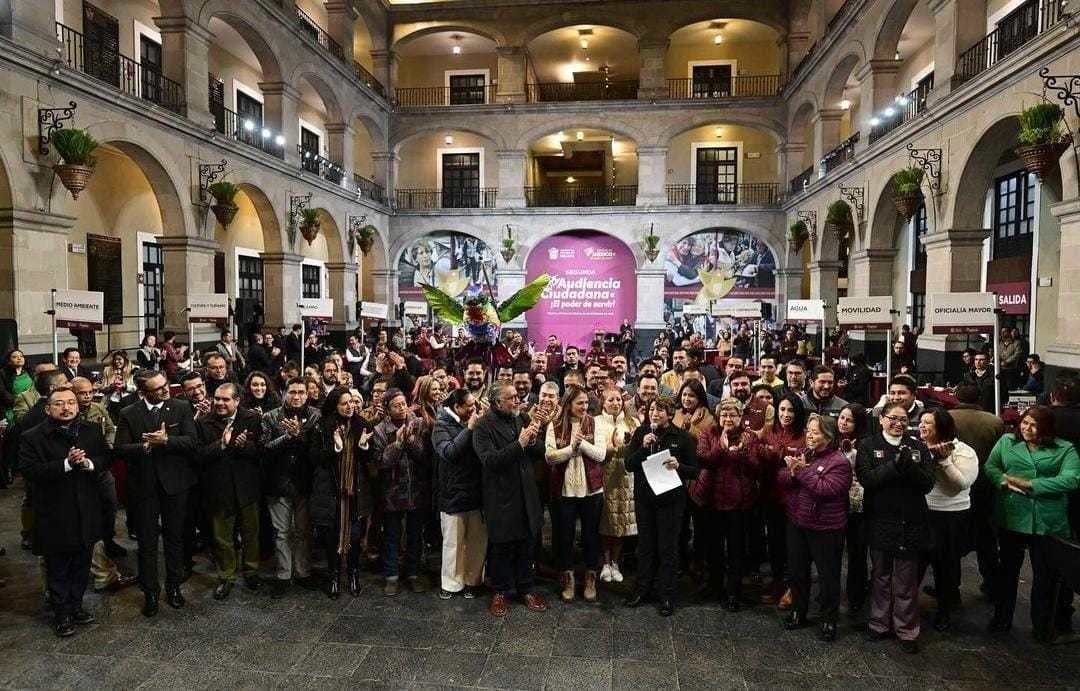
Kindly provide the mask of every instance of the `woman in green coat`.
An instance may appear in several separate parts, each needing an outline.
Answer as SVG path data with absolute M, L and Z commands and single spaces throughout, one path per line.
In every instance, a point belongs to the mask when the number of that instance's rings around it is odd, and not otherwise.
M 1018 580 L 1026 549 L 1030 551 L 1033 580 L 1031 590 L 1031 616 L 1035 638 L 1048 641 L 1055 616 L 1051 609 L 1053 577 L 1047 562 L 1047 549 L 1050 536 L 1068 537 L 1067 503 L 1069 494 L 1080 486 L 1080 458 L 1072 444 L 1055 436 L 1054 416 L 1046 406 L 1032 406 L 1021 416 L 1018 433 L 1002 435 L 985 463 L 985 473 L 996 490 L 995 519 L 1000 529 L 1001 567 L 994 596 L 995 613 L 990 625 L 990 631 L 1003 632 L 1011 628 L 1015 608 Z M 1060 606 L 1057 615 L 1067 616 Z

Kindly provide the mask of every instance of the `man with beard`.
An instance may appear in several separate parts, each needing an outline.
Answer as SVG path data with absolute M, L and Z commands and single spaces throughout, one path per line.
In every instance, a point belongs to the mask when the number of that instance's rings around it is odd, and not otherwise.
M 318 409 L 308 406 L 306 386 L 302 379 L 296 378 L 288 382 L 282 406 L 270 411 L 262 417 L 262 429 L 266 452 L 262 464 L 269 515 L 273 526 L 277 572 L 271 591 L 272 598 L 281 598 L 295 576 L 295 583 L 309 589 L 317 587 L 310 574 L 311 519 L 308 510 L 308 497 L 311 487 L 311 472 L 307 461 L 309 431 L 318 423 L 320 415 Z
M 206 386 L 201 374 L 197 372 L 190 372 L 181 379 L 181 387 L 184 399 L 192 406 L 194 419 L 197 420 L 202 416 L 211 412 L 212 406 L 210 399 L 207 395 Z
M 671 397 L 675 395 L 679 390 L 682 384 L 682 373 L 685 369 L 689 360 L 686 349 L 678 346 L 672 353 L 672 368 L 664 373 L 660 376 L 660 390 L 662 395 Z
M 472 358 L 467 361 L 463 374 L 464 386 L 477 400 L 480 405 L 479 401 L 486 400 L 486 375 L 485 366 L 483 360 L 479 358 Z
M 659 384 L 657 376 L 653 372 L 646 371 L 639 375 L 637 381 L 636 392 L 633 398 L 627 402 L 626 409 L 627 415 L 635 417 L 643 424 L 647 424 L 647 417 L 648 404 L 659 396 Z
M 834 418 L 838 417 L 842 409 L 849 403 L 845 400 L 834 395 L 835 375 L 831 368 L 824 365 L 819 365 L 813 370 L 810 390 L 801 397 L 803 402 L 810 412 Z
M 732 396 L 730 386 L 729 380 L 732 374 L 737 371 L 742 371 L 744 366 L 744 360 L 740 357 L 736 356 L 732 356 L 727 359 L 724 368 L 724 376 L 709 381 L 706 389 L 708 393 L 721 399 Z
M 337 364 L 332 358 L 328 358 L 320 364 L 321 385 L 327 394 L 339 385 L 339 369 Z
M 514 590 L 531 611 L 545 611 L 548 603 L 534 590 L 533 551 L 535 536 L 542 526 L 541 506 L 534 479 L 533 464 L 543 462 L 543 442 L 538 443 L 541 420 L 525 424 L 518 412 L 518 395 L 511 384 L 494 383 L 489 394 L 490 411 L 476 424 L 473 434 L 473 446 L 482 466 L 484 512 L 488 522 L 489 543 L 489 570 L 494 593 L 488 609 L 492 616 L 503 617 L 508 613 L 510 593 Z
M 513 371 L 512 383 L 518 394 L 522 412 L 526 412 L 534 404 L 538 401 L 538 397 L 533 393 L 533 387 L 532 376 L 530 370 L 524 367 L 520 366 Z
M 806 365 L 802 360 L 794 359 L 788 362 L 784 368 L 784 373 L 786 386 L 783 393 L 793 393 L 801 397 L 805 392 L 806 384 Z

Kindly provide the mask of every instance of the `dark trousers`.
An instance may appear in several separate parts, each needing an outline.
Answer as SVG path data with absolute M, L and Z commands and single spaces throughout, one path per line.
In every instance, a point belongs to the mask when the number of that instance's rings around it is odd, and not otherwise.
M 189 494 L 185 492 L 170 496 L 158 488 L 143 496 L 129 498 L 128 509 L 134 516 L 134 525 L 138 540 L 139 585 L 145 593 L 156 594 L 161 590 L 158 569 L 158 543 L 159 535 L 163 537 L 166 572 L 166 588 L 178 587 L 184 578 L 185 563 L 184 546 L 184 528 Z
M 327 573 L 330 580 L 339 579 L 342 575 L 342 564 L 337 523 L 333 526 L 314 526 L 315 541 L 325 552 L 327 563 Z M 358 570 L 363 546 L 363 539 L 371 517 L 359 517 L 353 521 L 350 532 L 350 542 L 346 560 L 346 566 L 349 571 Z
M 759 507 L 755 507 L 744 512 L 744 543 L 745 549 L 744 572 L 755 574 L 759 572 L 761 564 L 769 560 L 768 545 L 766 534 L 766 524 L 764 511 Z
M 115 523 L 119 505 L 115 479 L 111 471 L 107 471 L 99 475 L 99 495 L 101 500 L 103 525 L 102 540 L 107 543 L 112 542 L 115 537 Z
M 983 589 L 991 593 L 996 592 L 996 581 L 1000 565 L 1000 557 L 998 543 L 998 531 L 993 518 L 993 506 L 995 490 L 985 476 L 980 475 L 972 487 L 971 491 L 972 507 L 971 524 L 979 572 L 983 582 Z
M 544 527 L 542 521 L 534 537 L 533 553 L 538 562 L 555 567 L 560 553 L 559 545 L 560 541 L 558 514 L 558 502 L 551 501 L 547 498 L 548 484 L 546 480 L 536 483 L 541 502 L 541 518 L 544 507 L 547 507 L 551 528 L 551 551 L 544 549 L 543 534 Z
M 89 581 L 90 568 L 93 546 L 88 546 L 75 551 L 54 553 L 45 555 L 46 576 L 48 588 L 54 613 L 57 618 L 72 616 L 82 608 L 82 599 Z
M 884 551 L 872 550 L 872 574 L 871 609 L 868 629 L 876 633 L 891 631 L 901 640 L 916 640 L 920 632 L 920 623 L 918 603 L 919 570 L 918 559 L 901 558 Z
M 866 536 L 867 528 L 863 512 L 848 513 L 848 523 L 846 533 L 847 566 L 846 589 L 848 599 L 849 609 L 853 611 L 860 609 L 866 601 L 867 595 L 869 573 L 867 563 L 869 551 Z
M 678 564 L 679 539 L 686 499 L 682 490 L 676 489 L 668 493 L 677 493 L 677 498 L 664 497 L 664 503 L 657 505 L 654 500 L 644 499 L 640 494 L 635 496 L 635 510 L 638 533 L 638 569 L 637 592 L 644 594 L 652 593 L 664 600 L 673 600 L 676 595 L 676 572 Z
M 533 555 L 533 539 L 524 539 L 507 542 L 491 543 L 488 556 L 488 567 L 492 587 L 495 593 L 508 596 L 516 590 L 518 595 L 523 596 L 533 591 L 534 577 L 532 565 Z
M 1057 613 L 1051 612 L 1054 582 L 1053 570 L 1047 558 L 1048 536 L 1023 534 L 1002 529 L 999 536 L 1001 555 L 1001 566 L 995 594 L 995 618 L 1008 623 L 1012 622 L 1015 609 L 1019 576 L 1024 559 L 1025 550 L 1030 553 L 1032 577 L 1030 594 L 1032 626 L 1034 630 L 1046 632 L 1054 622 L 1060 629 L 1067 628 L 1071 617 L 1072 592 L 1063 585 Z
M 780 582 L 785 576 L 788 567 L 787 544 L 787 522 L 786 507 L 782 504 L 765 507 L 763 511 L 764 524 L 767 532 L 767 544 L 771 575 L 775 582 Z
M 572 570 L 574 565 L 575 528 L 580 518 L 585 568 L 589 570 L 598 570 L 600 562 L 599 529 L 600 518 L 603 508 L 604 497 L 602 493 L 581 498 L 560 498 L 555 501 L 558 505 L 559 525 L 557 526 L 560 536 L 559 568 L 564 571 Z
M 383 518 L 384 540 L 383 548 L 384 564 L 384 575 L 387 580 L 396 580 L 398 576 L 398 566 L 402 527 L 404 521 L 406 538 L 405 574 L 408 579 L 419 576 L 424 520 L 424 511 L 385 511 Z
M 745 569 L 745 548 L 747 511 L 741 510 L 719 511 L 708 508 L 707 513 L 709 540 L 708 558 L 710 569 L 710 582 L 714 589 L 722 588 L 728 597 L 740 597 L 742 590 L 742 579 Z
M 961 560 L 966 552 L 971 524 L 969 510 L 962 511 L 930 511 L 930 528 L 933 539 L 933 547 L 921 564 L 920 577 L 921 583 L 928 567 L 933 568 L 939 615 L 951 612 L 960 604 Z
M 215 552 L 220 580 L 230 582 L 234 581 L 238 568 L 244 569 L 248 577 L 258 575 L 260 562 L 259 521 L 259 506 L 257 501 L 234 509 L 218 509 L 211 512 L 211 523 L 214 536 Z M 236 547 L 236 532 L 239 527 L 242 553 L 238 554 Z
M 841 573 L 844 539 L 844 530 L 817 531 L 799 527 L 789 523 L 787 541 L 791 572 L 790 581 L 794 597 L 793 610 L 805 620 L 810 602 L 811 580 L 811 563 L 815 564 L 818 574 L 820 615 L 823 622 L 836 623 L 841 593 Z
M 184 557 L 190 563 L 197 552 L 211 547 L 213 539 L 209 515 L 205 507 L 200 486 L 196 485 L 186 493 L 187 499 L 184 532 Z

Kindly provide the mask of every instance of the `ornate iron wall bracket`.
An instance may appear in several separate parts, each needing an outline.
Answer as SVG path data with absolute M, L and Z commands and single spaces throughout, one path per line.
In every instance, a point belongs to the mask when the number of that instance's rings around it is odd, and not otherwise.
M 841 184 L 839 187 L 840 194 L 856 210 L 858 219 L 861 223 L 864 217 L 865 205 L 865 189 L 862 187 L 847 187 Z
M 1072 106 L 1077 117 L 1080 118 L 1080 75 L 1050 75 L 1048 66 L 1039 70 L 1039 75 L 1043 81 L 1044 92 L 1048 90 L 1056 92 L 1056 96 L 1066 106 Z
M 55 130 L 63 129 L 64 121 L 72 120 L 77 106 L 76 101 L 69 101 L 69 107 L 63 108 L 38 108 L 38 151 L 40 155 L 47 156 L 50 151 L 48 145 Z
M 312 199 L 313 194 L 309 193 L 305 195 L 289 196 L 289 207 L 288 224 L 287 228 L 289 239 L 291 244 L 295 244 L 298 227 L 297 219 L 299 218 L 303 210 L 308 207 Z
M 348 243 L 350 255 L 354 253 L 356 243 L 360 233 L 366 222 L 366 214 L 357 216 L 355 215 L 348 215 L 347 219 L 348 237 Z
M 919 149 L 915 148 L 910 143 L 906 146 L 909 151 L 909 157 L 918 164 L 924 171 L 930 189 L 935 192 L 940 192 L 941 166 L 942 149 L 938 148 Z
M 221 164 L 199 164 L 199 192 L 200 200 L 205 200 L 211 184 L 216 181 L 219 175 L 223 174 L 227 163 L 226 159 L 222 159 Z

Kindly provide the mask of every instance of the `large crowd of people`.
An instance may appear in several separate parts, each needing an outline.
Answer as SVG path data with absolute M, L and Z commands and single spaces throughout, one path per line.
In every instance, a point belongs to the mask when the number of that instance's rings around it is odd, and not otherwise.
M 932 626 L 945 633 L 960 603 L 961 560 L 976 552 L 981 591 L 994 607 L 987 627 L 1000 632 L 1012 627 L 1024 554 L 1031 561 L 1031 625 L 1037 640 L 1071 634 L 1071 592 L 1056 593 L 1050 542 L 1080 531 L 1080 463 L 1074 443 L 1080 420 L 1080 378 L 1066 373 L 1007 429 L 994 404 L 986 352 L 972 352 L 953 409 L 923 398 L 906 359 L 879 398 L 871 395 L 870 368 L 859 354 L 834 367 L 813 356 L 812 340 L 790 328 L 755 342 L 744 327 L 708 356 L 701 338 L 677 326 L 657 337 L 652 351 L 639 358 L 632 327 L 579 348 L 552 335 L 538 347 L 508 329 L 499 357 L 456 359 L 456 337 L 428 327 L 352 333 L 339 351 L 297 325 L 289 331 L 255 333 L 243 349 L 225 331 L 216 345 L 196 354 L 175 343 L 175 333 L 148 334 L 134 356 L 118 350 L 93 371 L 76 348 L 32 367 L 19 349 L 5 354 L 0 369 L 4 483 L 21 476 L 23 546 L 44 559 L 46 601 L 59 637 L 95 620 L 82 601 L 88 585 L 105 592 L 135 582 L 116 566 L 126 551 L 115 539 L 119 508 L 135 543 L 143 616 L 158 617 L 161 592 L 170 608 L 186 607 L 183 588 L 201 559 L 214 579 L 213 598 L 227 600 L 236 584 L 277 598 L 298 587 L 334 598 L 366 588 L 362 572 L 373 565 L 386 596 L 435 589 L 440 599 L 488 597 L 491 616 L 504 617 L 515 602 L 542 612 L 552 591 L 563 601 L 593 603 L 618 582 L 627 608 L 652 603 L 668 617 L 695 583 L 694 598 L 717 601 L 731 613 L 754 606 L 778 607 L 788 630 L 816 625 L 818 638 L 834 641 L 843 603 L 871 641 L 895 638 L 906 652 L 917 652 L 921 623 L 920 587 L 936 599 Z M 918 334 L 905 330 L 895 355 L 907 358 Z M 537 576 L 558 581 L 554 591 L 537 586 Z M 439 562 L 433 584 L 425 565 Z M 260 576 L 269 557 L 273 576 Z

